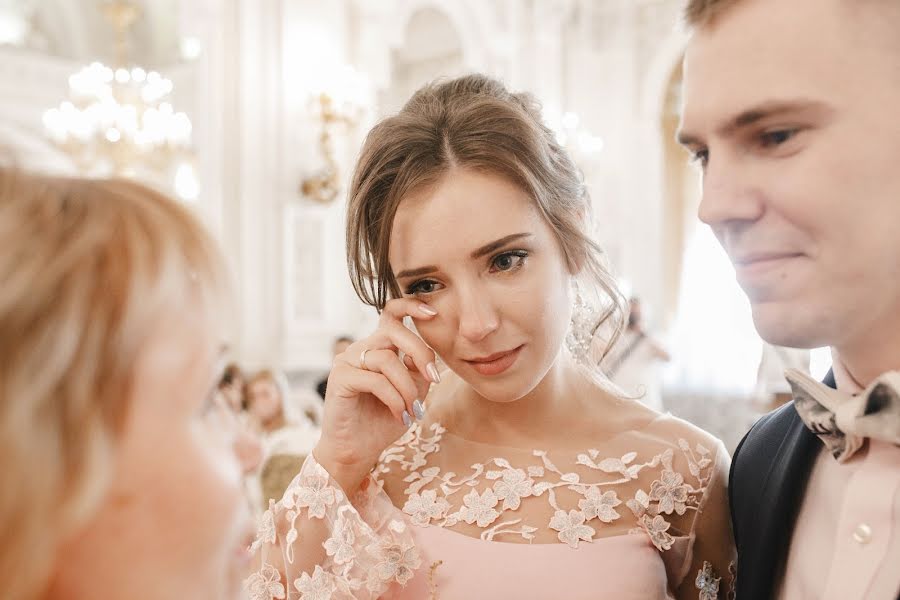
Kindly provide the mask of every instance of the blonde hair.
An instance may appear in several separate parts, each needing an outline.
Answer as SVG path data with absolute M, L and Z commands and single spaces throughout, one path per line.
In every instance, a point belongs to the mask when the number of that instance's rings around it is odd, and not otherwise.
M 541 109 L 534 97 L 526 93 L 510 93 L 499 80 L 476 74 L 424 86 L 416 92 L 399 113 L 380 122 L 370 132 L 363 146 L 349 192 L 347 227 L 347 257 L 352 283 L 361 300 L 381 310 L 389 298 L 401 295 L 388 259 L 392 224 L 400 202 L 415 191 L 437 182 L 449 170 L 458 167 L 496 174 L 521 187 L 530 197 L 558 240 L 568 265 L 601 291 L 604 298 L 590 335 L 594 335 L 602 325 L 610 328 L 610 342 L 622 328 L 625 302 L 606 266 L 602 250 L 590 235 L 591 202 L 579 171 L 541 118 Z
M 295 415 L 289 414 L 290 410 L 289 406 L 290 400 L 290 387 L 286 376 L 282 372 L 267 368 L 255 372 L 251 377 L 247 379 L 244 385 L 244 396 L 247 402 L 246 409 L 252 409 L 250 403 L 251 393 L 251 388 L 256 384 L 263 381 L 270 382 L 276 389 L 280 395 L 281 403 L 281 417 L 288 421 L 294 420 Z
M 122 432 L 128 413 L 132 374 L 143 347 L 154 334 L 161 318 L 186 306 L 197 307 L 213 321 L 229 287 L 226 268 L 216 244 L 186 209 L 160 194 L 138 184 L 119 180 L 79 180 L 40 176 L 0 167 L 0 236 L 5 246 L 0 258 L 0 455 L 5 463 L 0 482 L 0 577 L 9 600 L 39 597 L 51 574 L 57 545 L 93 515 L 106 488 L 117 436 Z

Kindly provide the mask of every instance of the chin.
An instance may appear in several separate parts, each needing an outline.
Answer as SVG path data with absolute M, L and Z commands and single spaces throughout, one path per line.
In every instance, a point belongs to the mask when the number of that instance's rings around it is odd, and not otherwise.
M 812 317 L 816 313 L 808 308 L 793 306 L 782 303 L 771 302 L 754 304 L 752 310 L 754 325 L 761 338 L 771 345 L 795 348 L 808 349 L 831 345 L 822 320 Z
M 475 380 L 472 378 L 466 378 L 466 383 L 481 397 L 488 401 L 500 404 L 515 402 L 528 394 L 536 387 L 536 383 L 530 382 L 524 382 L 516 378 L 510 378 L 505 381 L 484 381 L 483 379 Z

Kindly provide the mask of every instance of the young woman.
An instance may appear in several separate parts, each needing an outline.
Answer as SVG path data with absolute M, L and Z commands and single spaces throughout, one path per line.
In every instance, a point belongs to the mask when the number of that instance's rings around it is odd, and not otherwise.
M 223 599 L 238 598 L 250 564 L 246 544 L 253 537 L 234 451 L 236 435 L 222 428 L 219 408 L 214 399 L 221 370 L 222 322 L 227 279 L 224 264 L 215 243 L 185 209 L 145 187 L 122 181 L 79 181 L 28 175 L 0 168 L 0 318 L 0 584 L 4 600 Z
M 619 396 L 597 376 L 584 352 L 599 324 L 616 330 L 620 297 L 589 234 L 590 202 L 576 169 L 542 121 L 535 101 L 483 76 L 469 76 L 420 89 L 397 115 L 377 124 L 365 143 L 351 188 L 348 215 L 348 253 L 351 275 L 361 298 L 382 311 L 378 329 L 337 356 L 328 384 L 322 439 L 282 499 L 264 516 L 256 545 L 261 551 L 261 569 L 246 582 L 253 600 L 351 598 L 509 598 L 712 599 L 723 593 L 733 552 L 726 500 L 728 456 L 720 442 L 689 424 Z M 586 336 L 569 330 L 577 297 L 597 292 L 607 306 Z M 578 343 L 574 353 L 563 343 L 569 332 Z M 448 370 L 438 373 L 438 356 Z

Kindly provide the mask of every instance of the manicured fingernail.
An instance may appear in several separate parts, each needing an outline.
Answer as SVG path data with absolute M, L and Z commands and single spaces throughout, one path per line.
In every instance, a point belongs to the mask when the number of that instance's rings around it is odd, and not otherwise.
M 417 308 L 424 314 L 428 316 L 433 316 L 437 315 L 437 311 L 427 305 L 422 304 Z
M 426 365 L 426 371 L 430 378 L 433 383 L 440 383 L 441 381 L 440 375 L 437 369 L 435 364 L 433 362 Z
M 424 410 L 424 406 L 422 402 L 418 399 L 414 401 L 412 406 L 416 419 L 420 421 L 423 419 L 425 411 Z
M 410 414 L 405 409 L 402 414 L 403 423 L 404 423 L 406 427 L 410 427 L 412 424 L 412 420 Z

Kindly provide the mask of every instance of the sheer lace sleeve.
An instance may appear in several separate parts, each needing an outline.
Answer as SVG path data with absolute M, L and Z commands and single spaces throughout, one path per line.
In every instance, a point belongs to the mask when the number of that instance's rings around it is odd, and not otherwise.
M 370 476 L 352 498 L 348 498 L 326 470 L 310 455 L 279 503 L 272 502 L 261 518 L 257 538 L 252 548 L 258 555 L 259 570 L 245 581 L 250 600 L 317 600 L 372 599 L 381 597 L 392 585 L 405 585 L 421 564 L 419 551 L 405 522 L 381 488 Z
M 689 566 L 687 574 L 676 591 L 676 599 L 681 600 L 715 600 L 733 597 L 734 573 L 736 556 L 728 507 L 727 488 L 730 458 L 721 442 L 717 443 L 710 479 L 701 502 L 700 508 L 695 519 L 692 533 L 693 541 L 691 551 L 688 555 Z

